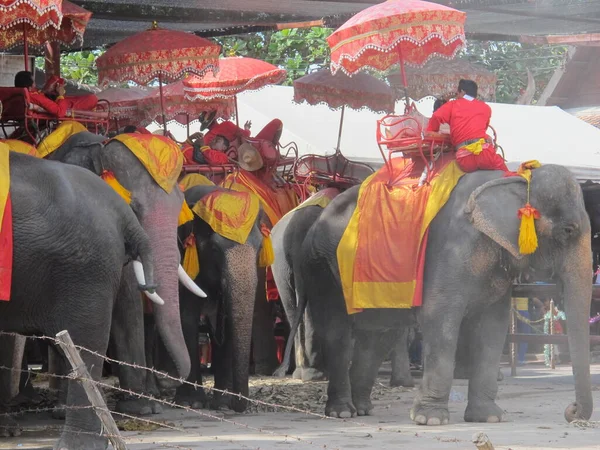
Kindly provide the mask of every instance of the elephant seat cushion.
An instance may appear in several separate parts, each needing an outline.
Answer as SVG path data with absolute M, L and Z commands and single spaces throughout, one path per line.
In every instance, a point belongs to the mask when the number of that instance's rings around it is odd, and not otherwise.
M 159 186 L 168 193 L 173 190 L 181 173 L 184 157 L 178 145 L 172 140 L 166 137 L 157 135 L 148 135 L 132 133 L 118 135 L 112 139 L 120 142 L 126 147 L 136 156 Z
M 10 152 L 8 144 L 0 143 L 0 301 L 10 301 L 12 275 L 13 245 L 12 230 L 12 211 L 10 197 L 10 180 L 9 157 Z
M 337 248 L 337 257 L 342 285 L 348 313 L 356 313 L 368 308 L 409 308 L 422 305 L 422 284 L 426 244 L 429 225 L 446 202 L 463 173 L 453 158 L 444 158 L 437 161 L 430 172 L 424 170 L 425 164 L 419 159 L 395 158 L 390 161 L 391 169 L 386 165 L 363 183 L 359 191 L 356 207 Z

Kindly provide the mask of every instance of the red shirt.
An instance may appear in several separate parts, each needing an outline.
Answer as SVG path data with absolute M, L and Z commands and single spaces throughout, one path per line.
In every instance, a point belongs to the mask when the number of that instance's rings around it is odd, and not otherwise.
M 206 146 L 201 147 L 201 151 L 204 157 L 208 164 L 213 166 L 220 165 L 225 165 L 230 163 L 230 162 L 226 154 L 220 151 L 212 149 Z M 195 165 L 199 163 L 193 159 L 194 146 L 187 144 L 182 150 L 184 157 L 184 164 L 189 165 Z
M 59 97 L 56 102 L 45 96 L 42 92 L 36 91 L 30 91 L 29 97 L 32 103 L 45 109 L 49 113 L 57 117 L 61 118 L 65 116 L 68 107 L 68 103 L 63 97 Z
M 468 140 L 486 138 L 491 116 L 491 108 L 486 103 L 476 99 L 470 100 L 463 98 L 446 103 L 434 112 L 428 123 L 427 131 L 438 132 L 440 124 L 445 123 L 450 124 L 450 136 L 453 147 Z

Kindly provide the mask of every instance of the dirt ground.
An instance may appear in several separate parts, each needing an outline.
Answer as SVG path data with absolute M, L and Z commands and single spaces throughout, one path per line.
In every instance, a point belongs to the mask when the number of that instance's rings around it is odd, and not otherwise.
M 389 366 L 385 364 L 373 394 L 375 409 L 373 416 L 356 418 L 348 420 L 330 419 L 263 405 L 254 405 L 244 414 L 204 410 L 195 412 L 166 408 L 164 413 L 149 419 L 167 423 L 168 429 L 150 425 L 151 431 L 124 431 L 128 448 L 133 450 L 176 449 L 210 449 L 225 450 L 258 449 L 400 449 L 477 449 L 471 440 L 474 433 L 483 432 L 488 435 L 496 450 L 561 449 L 600 449 L 600 415 L 599 407 L 589 423 L 567 424 L 563 417 L 564 408 L 575 399 L 570 366 L 558 366 L 556 370 L 550 370 L 541 365 L 532 364 L 518 368 L 518 376 L 513 378 L 508 367 L 502 367 L 505 378 L 500 384 L 498 403 L 506 412 L 506 422 L 499 424 L 470 424 L 463 421 L 462 417 L 466 403 L 467 381 L 455 380 L 450 402 L 451 424 L 443 427 L 423 427 L 412 424 L 407 415 L 414 396 L 414 389 L 388 388 Z M 293 379 L 252 378 L 251 397 L 265 402 L 294 407 L 318 414 L 322 413 L 326 396 L 326 383 L 302 383 Z M 0 449 L 51 449 L 58 432 L 49 429 L 62 425 L 45 413 L 27 415 L 19 419 L 25 431 L 20 437 L 0 440 Z M 591 369 L 595 403 L 600 404 L 600 365 L 593 365 Z M 127 427 L 131 423 L 119 421 L 119 425 Z

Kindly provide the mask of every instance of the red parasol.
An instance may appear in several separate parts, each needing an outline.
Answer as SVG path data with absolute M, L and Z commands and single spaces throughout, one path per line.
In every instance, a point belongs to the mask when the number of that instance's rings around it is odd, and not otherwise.
M 332 109 L 342 109 L 336 152 L 339 152 L 345 109 L 345 105 L 357 110 L 368 108 L 374 112 L 389 113 L 394 111 L 396 96 L 394 90 L 384 82 L 366 73 L 358 73 L 351 78 L 341 71 L 334 75 L 327 69 L 322 69 L 300 78 L 294 81 L 294 101 L 298 103 L 306 102 L 311 105 L 325 104 Z
M 129 88 L 109 88 L 97 94 L 98 100 L 107 100 L 110 104 L 110 111 L 111 119 L 114 119 L 116 128 L 129 125 L 138 125 L 143 119 L 142 111 L 139 106 L 140 100 L 144 98 L 149 92 L 138 87 L 131 87 Z
M 497 76 L 492 72 L 479 65 L 473 64 L 464 59 L 456 59 L 451 61 L 441 60 L 432 60 L 420 68 L 407 68 L 408 87 L 413 98 L 418 99 L 431 95 L 436 97 L 440 97 L 455 93 L 459 80 L 466 78 L 475 81 L 478 85 L 478 94 L 486 101 L 494 101 L 497 81 Z M 392 86 L 402 86 L 402 81 L 399 75 L 392 74 L 387 77 Z
M 60 27 L 63 16 L 62 9 L 62 0 L 0 0 L 0 41 L 5 41 L 10 44 L 5 46 L 0 42 L 0 48 L 5 49 L 13 47 L 15 43 L 13 39 L 13 34 L 18 35 L 18 39 L 24 41 L 25 70 L 28 70 L 28 50 L 27 45 L 29 32 L 42 31 L 50 27 L 56 29 Z
M 162 92 L 163 80 L 175 81 L 190 73 L 201 76 L 210 70 L 216 73 L 218 66 L 221 47 L 208 40 L 189 33 L 177 31 L 162 29 L 154 22 L 150 29 L 127 38 L 112 47 L 98 59 L 96 63 L 99 71 L 99 84 L 104 86 L 111 82 L 118 82 L 133 81 L 139 84 L 147 84 L 157 77 L 159 81 L 159 94 L 162 112 L 164 109 Z
M 185 79 L 183 83 L 186 98 L 190 100 L 203 100 L 219 98 L 235 98 L 236 119 L 239 123 L 237 111 L 237 102 L 236 95 L 244 91 L 257 90 L 271 84 L 278 84 L 286 79 L 286 71 L 271 64 L 257 59 L 246 57 L 226 57 L 219 60 L 219 72 L 215 75 L 208 74 L 201 78 L 193 76 Z
M 159 89 L 155 89 L 146 95 L 143 99 L 138 102 L 143 115 L 142 124 L 147 125 L 162 115 L 163 119 L 163 124 L 170 120 L 175 120 L 183 125 L 188 125 L 192 120 L 196 120 L 202 112 L 217 111 L 217 118 L 229 119 L 233 113 L 234 109 L 234 102 L 232 98 L 226 99 L 219 99 L 191 102 L 184 97 L 184 90 L 183 81 L 180 81 L 164 86 L 162 90 L 162 108 L 160 103 L 161 94 Z
M 400 63 L 403 85 L 406 89 L 407 85 L 404 65 L 422 66 L 431 58 L 438 56 L 452 59 L 465 44 L 464 24 L 466 19 L 466 13 L 441 5 L 418 0 L 389 0 L 363 10 L 351 18 L 327 38 L 331 51 L 331 69 L 334 74 L 341 70 L 350 76 L 364 69 L 372 69 L 383 72 L 396 63 Z
M 26 24 L 12 27 L 10 33 L 4 33 L 0 35 L 0 48 L 6 50 L 23 43 L 30 47 L 41 47 L 47 42 L 56 42 L 70 46 L 82 43 L 85 30 L 88 23 L 92 15 L 92 13 L 68 1 L 62 0 L 62 21 L 59 27 L 49 26 L 43 29 Z

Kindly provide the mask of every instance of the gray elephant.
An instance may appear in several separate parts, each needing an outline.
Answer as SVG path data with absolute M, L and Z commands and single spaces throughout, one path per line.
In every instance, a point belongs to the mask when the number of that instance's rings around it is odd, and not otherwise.
M 266 303 L 264 269 L 259 269 L 258 264 L 259 255 L 263 242 L 260 223 L 267 220 L 265 214 L 260 210 L 244 245 L 233 241 L 215 232 L 209 224 L 195 214 L 193 221 L 180 227 L 180 242 L 184 242 L 193 233 L 199 258 L 200 271 L 195 281 L 203 286 L 208 295 L 207 299 L 200 301 L 188 292 L 181 290 L 180 297 L 182 326 L 191 360 L 191 371 L 187 381 L 202 384 L 202 380 L 198 349 L 199 318 L 202 313 L 209 318 L 212 339 L 216 344 L 212 359 L 215 375 L 215 388 L 248 396 L 248 386 L 251 342 L 253 335 L 253 318 L 256 302 Z M 188 384 L 184 384 L 176 390 L 175 403 L 197 409 L 208 405 L 203 389 L 196 389 Z M 226 194 L 228 190 L 215 186 L 194 186 L 184 192 L 186 200 L 191 209 L 204 197 L 216 191 L 220 191 Z M 233 396 L 226 396 L 216 392 L 211 403 L 213 408 L 230 408 L 241 413 L 247 407 L 246 401 Z
M 169 193 L 159 186 L 138 158 L 121 142 L 112 140 L 105 144 L 105 138 L 88 132 L 80 132 L 70 137 L 57 149 L 49 155 L 48 159 L 79 166 L 99 175 L 106 171 L 112 172 L 119 183 L 131 193 L 131 208 L 151 240 L 157 258 L 156 279 L 160 286 L 158 293 L 166 301 L 166 305 L 155 310 L 155 319 L 161 339 L 175 364 L 178 377 L 185 378 L 189 375 L 190 361 L 181 327 L 179 307 L 179 279 L 187 287 L 198 294 L 198 289 L 181 268 L 177 237 L 178 219 L 184 198 L 176 182 Z M 135 277 L 132 267 L 125 267 L 119 291 L 119 301 L 115 306 L 111 331 L 111 354 L 115 359 L 146 367 L 144 345 L 144 323 L 141 298 L 135 288 Z M 153 384 L 154 379 L 148 372 L 119 365 L 118 372 L 121 388 L 138 393 L 158 393 Z M 142 415 L 161 412 L 160 406 L 134 396 L 128 396 L 118 402 L 116 408 L 119 412 Z
M 0 330 L 28 335 L 37 334 L 52 336 L 63 330 L 68 330 L 75 344 L 103 355 L 106 351 L 113 308 L 119 287 L 123 265 L 139 257 L 143 263 L 143 286 L 157 301 L 151 241 L 132 211 L 106 183 L 84 169 L 10 152 L 10 163 L 13 241 L 12 291 L 10 301 L 0 303 Z M 70 409 L 74 407 L 90 405 L 79 382 L 69 380 L 66 421 L 65 426 L 55 449 L 106 449 L 107 439 L 101 436 L 102 426 L 92 409 Z M 80 353 L 92 376 L 97 379 L 101 376 L 102 358 L 87 352 Z
M 341 192 L 336 188 L 327 188 L 306 201 L 302 206 L 288 213 L 273 227 L 272 234 L 273 247 L 275 254 L 275 261 L 272 267 L 274 277 L 286 315 L 290 322 L 297 313 L 298 293 L 294 274 L 298 271 L 301 263 L 301 250 L 303 239 L 322 213 L 328 203 L 326 199 L 333 199 Z M 325 366 L 320 342 L 315 338 L 314 325 L 306 310 L 298 327 L 298 331 L 294 340 L 295 358 L 295 369 L 292 377 L 308 381 L 314 381 L 326 379 Z M 398 340 L 391 352 L 392 370 L 390 385 L 395 386 L 414 387 L 414 382 L 410 369 L 410 364 L 408 352 L 408 327 L 399 336 Z M 287 347 L 281 367 L 276 370 L 275 375 L 280 377 L 284 376 L 290 365 L 290 357 L 291 347 Z M 307 309 L 311 307 L 308 303 Z
M 469 332 L 470 350 L 469 397 L 464 419 L 473 422 L 496 422 L 502 420 L 503 412 L 496 404 L 498 367 L 508 327 L 512 281 L 518 272 L 528 267 L 543 269 L 552 268 L 557 275 L 565 304 L 575 386 L 576 400 L 565 412 L 566 420 L 589 419 L 593 410 L 589 369 L 589 328 L 587 324 L 591 298 L 591 270 L 590 224 L 578 183 L 568 170 L 560 166 L 546 165 L 533 171 L 529 202 L 539 210 L 541 218 L 535 222 L 540 247 L 534 253 L 524 257 L 518 247 L 519 223 L 517 212 L 527 201 L 527 184 L 523 177 L 502 178 L 502 172 L 482 171 L 464 175 L 430 226 L 424 277 L 423 305 L 420 312 L 423 337 L 424 377 L 411 412 L 412 419 L 419 424 L 436 425 L 449 423 L 448 400 L 453 378 L 454 361 L 461 323 Z M 379 365 L 407 321 L 407 310 L 371 309 L 351 316 L 347 314 L 336 255 L 337 246 L 356 206 L 358 186 L 341 194 L 330 203 L 310 229 L 299 252 L 300 266 L 296 274 L 296 286 L 302 290 L 298 298 L 308 302 L 317 337 L 322 340 L 329 381 L 326 414 L 336 417 L 368 414 L 373 410 L 370 395 Z M 293 334 L 301 317 L 295 315 Z M 354 350 L 350 344 L 352 336 L 355 341 Z

